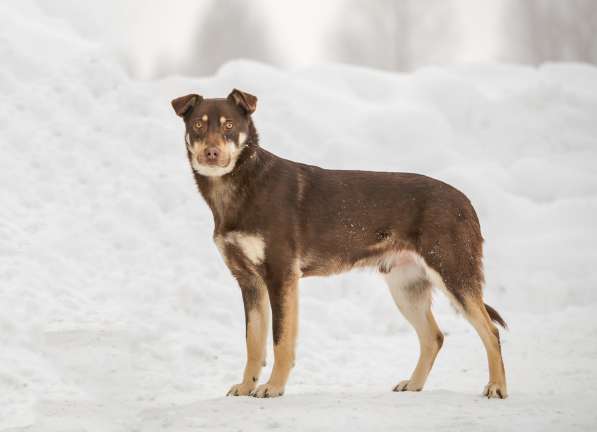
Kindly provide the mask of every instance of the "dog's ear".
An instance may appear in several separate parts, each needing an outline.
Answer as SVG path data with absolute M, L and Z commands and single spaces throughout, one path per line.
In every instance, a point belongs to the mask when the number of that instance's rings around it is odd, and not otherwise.
M 196 94 L 189 94 L 175 99 L 171 101 L 171 105 L 178 116 L 184 117 L 191 111 L 193 107 L 201 102 L 203 98 Z
M 228 99 L 237 105 L 244 110 L 246 114 L 252 114 L 256 109 L 257 97 L 245 92 L 241 91 L 237 89 L 233 89 L 231 93 L 228 95 Z

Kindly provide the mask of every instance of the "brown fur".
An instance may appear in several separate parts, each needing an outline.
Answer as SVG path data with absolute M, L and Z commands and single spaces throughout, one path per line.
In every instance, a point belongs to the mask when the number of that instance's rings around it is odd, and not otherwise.
M 247 138 L 232 172 L 218 177 L 208 177 L 192 171 L 197 186 L 214 215 L 214 237 L 242 291 L 248 329 L 250 312 L 263 309 L 265 299 L 258 287 L 265 286 L 271 306 L 276 360 L 269 383 L 254 391 L 258 397 L 282 393 L 293 361 L 298 312 L 297 281 L 301 277 L 339 273 L 358 267 L 373 267 L 390 276 L 399 263 L 393 257 L 409 252 L 438 274 L 449 295 L 475 326 L 491 354 L 489 359 L 493 380 L 499 380 L 500 390 L 505 397 L 505 378 L 498 376 L 495 344 L 490 335 L 494 328 L 490 318 L 505 327 L 505 322 L 495 310 L 482 302 L 483 271 L 482 264 L 482 237 L 476 212 L 465 195 L 448 184 L 419 174 L 358 171 L 328 170 L 283 159 L 259 147 L 257 132 L 250 115 L 256 108 L 256 98 L 235 89 L 227 99 L 204 99 L 197 95 L 188 95 L 173 101 L 174 110 L 184 119 L 191 140 L 201 140 L 205 147 L 246 134 Z M 431 315 L 430 303 L 421 306 L 426 312 L 411 319 L 421 339 L 421 357 L 415 374 L 421 388 L 444 338 Z M 264 261 L 256 263 L 251 261 L 241 246 L 223 241 L 233 231 L 263 238 Z M 421 273 L 421 280 L 414 280 L 409 288 L 420 287 L 426 299 L 431 280 Z M 194 122 L 206 114 L 213 123 L 198 132 L 193 128 Z M 221 116 L 232 120 L 234 129 L 222 131 L 216 123 Z M 415 299 L 398 305 L 418 305 L 419 300 Z M 188 151 L 189 162 L 198 156 Z M 243 381 L 245 390 L 252 385 Z

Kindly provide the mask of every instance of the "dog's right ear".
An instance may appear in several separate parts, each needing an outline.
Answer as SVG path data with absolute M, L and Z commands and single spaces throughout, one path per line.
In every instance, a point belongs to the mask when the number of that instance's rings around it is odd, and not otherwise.
M 196 94 L 190 94 L 175 99 L 170 102 L 172 106 L 177 115 L 184 118 L 196 105 L 200 103 L 203 99 L 202 97 Z

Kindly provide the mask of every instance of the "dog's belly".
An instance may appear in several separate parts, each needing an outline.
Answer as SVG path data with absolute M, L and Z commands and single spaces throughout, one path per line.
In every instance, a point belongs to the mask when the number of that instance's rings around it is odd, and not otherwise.
M 353 266 L 348 265 L 345 261 L 337 257 L 327 257 L 323 258 L 314 256 L 306 256 L 300 260 L 300 269 L 303 277 L 312 276 L 324 276 L 342 273 L 350 270 Z
M 300 268 L 303 276 L 324 276 L 343 273 L 349 271 L 354 268 L 370 267 L 382 269 L 386 264 L 390 262 L 394 263 L 399 255 L 399 250 L 395 244 L 380 242 L 366 246 L 350 247 L 335 249 L 309 249 L 300 259 Z
M 389 256 L 395 257 L 401 251 L 413 250 L 415 248 L 408 239 L 401 235 L 399 226 L 393 225 L 389 221 L 391 213 L 384 220 L 378 221 L 365 217 L 354 217 L 350 223 L 331 223 L 324 229 L 312 229 L 303 234 L 301 245 L 300 268 L 304 276 L 322 276 L 346 272 L 354 268 L 367 267 L 380 267 L 383 262 L 387 262 Z
M 369 267 L 377 269 L 382 273 L 388 273 L 397 268 L 416 267 L 426 267 L 424 260 L 419 254 L 413 251 L 405 249 L 400 250 L 389 249 L 371 254 L 356 261 L 352 262 L 339 256 L 322 258 L 321 256 L 317 258 L 313 255 L 301 259 L 301 269 L 303 277 L 310 276 L 322 276 L 343 273 L 355 268 L 364 268 Z

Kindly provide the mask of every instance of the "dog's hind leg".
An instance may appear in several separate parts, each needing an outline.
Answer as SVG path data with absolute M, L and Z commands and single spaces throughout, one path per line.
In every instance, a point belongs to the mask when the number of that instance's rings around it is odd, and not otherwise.
M 466 298 L 464 312 L 467 319 L 473 326 L 481 338 L 487 352 L 489 371 L 489 382 L 484 389 L 483 394 L 489 398 L 507 398 L 507 392 L 505 372 L 501 351 L 500 337 L 498 329 L 493 323 L 486 306 L 483 302 L 480 296 L 472 296 Z M 495 319 L 500 321 L 505 326 L 504 322 L 494 310 L 490 309 L 495 315 Z
M 423 387 L 437 355 L 443 343 L 443 335 L 438 327 L 431 310 L 431 285 L 423 269 L 417 262 L 409 262 L 392 267 L 389 273 L 385 273 L 385 278 L 395 302 L 404 316 L 415 329 L 420 343 L 420 352 L 417 364 L 409 379 L 400 382 L 394 387 L 394 391 L 420 391 Z
M 484 304 L 482 297 L 483 276 L 478 269 L 477 273 L 471 272 L 468 278 L 453 279 L 448 276 L 443 278 L 436 272 L 427 266 L 427 273 L 434 286 L 438 287 L 448 296 L 455 308 L 461 312 L 473 326 L 480 337 L 486 350 L 489 368 L 489 382 L 482 393 L 489 398 L 507 398 L 507 393 L 505 372 L 501 352 L 499 331 L 492 321 L 498 322 L 501 326 L 506 327 L 504 320 L 494 309 Z
M 442 229 L 442 233 L 430 233 L 422 235 L 418 240 L 418 247 L 425 261 L 427 276 L 434 286 L 441 289 L 448 297 L 457 310 L 461 312 L 473 326 L 480 337 L 486 349 L 489 367 L 489 382 L 484 390 L 484 395 L 490 398 L 496 397 L 503 398 L 507 397 L 506 380 L 501 352 L 499 333 L 492 320 L 504 326 L 505 322 L 494 309 L 484 304 L 482 291 L 484 280 L 482 261 L 482 238 L 477 218 L 472 207 L 466 205 L 459 207 L 457 220 Z M 442 217 L 442 212 L 437 210 L 428 215 L 430 222 L 435 218 Z

